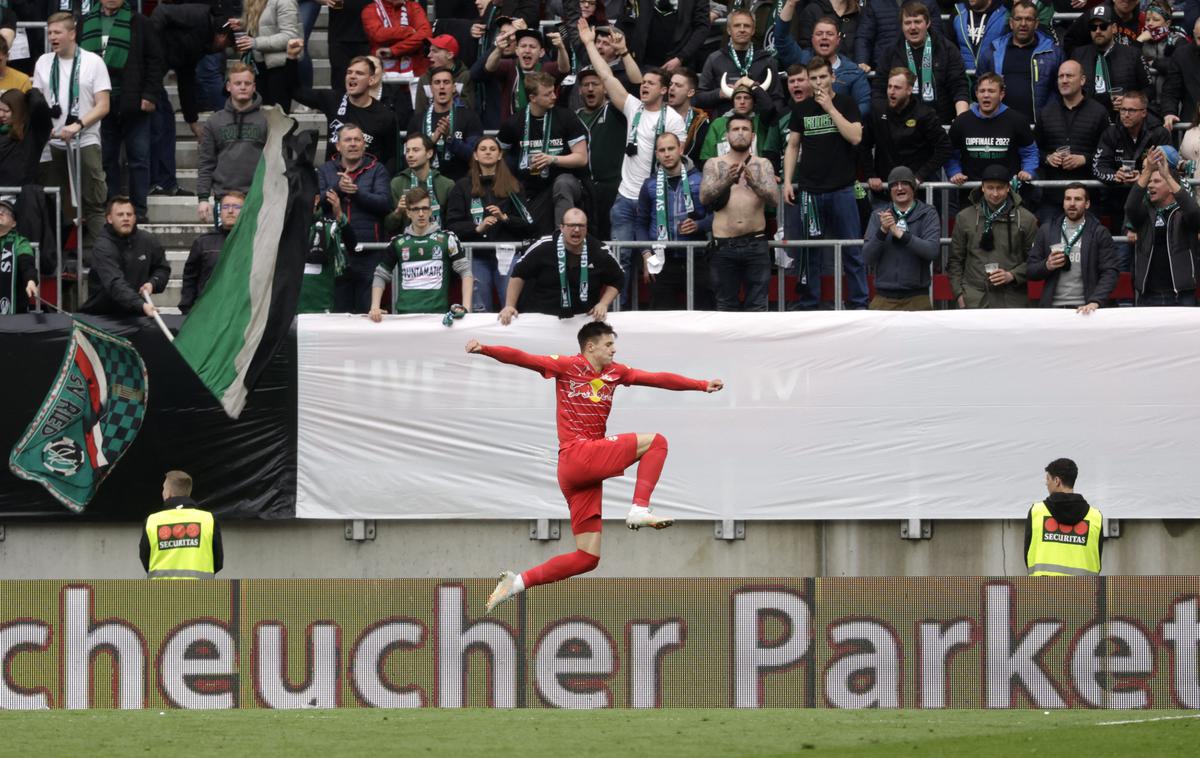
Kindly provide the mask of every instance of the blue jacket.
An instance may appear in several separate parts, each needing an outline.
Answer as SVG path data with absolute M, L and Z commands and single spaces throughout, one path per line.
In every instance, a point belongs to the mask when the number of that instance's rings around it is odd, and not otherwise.
M 840 94 L 844 94 L 854 99 L 858 105 L 863 116 L 868 116 L 870 112 L 871 88 L 866 73 L 845 55 L 839 53 L 840 64 L 835 74 L 834 91 Z M 811 49 L 801 48 L 790 32 L 789 23 L 776 19 L 775 26 L 776 55 L 779 65 L 779 70 L 784 71 L 793 64 L 806 65 L 816 53 Z
M 1020 158 L 1021 170 L 1033 175 L 1038 170 L 1040 157 L 1037 142 L 1033 141 L 1029 145 L 1018 148 L 1018 153 Z M 962 172 L 961 152 L 955 145 L 945 168 L 946 176 L 950 177 Z M 977 103 L 971 103 L 970 112 L 980 119 L 986 119 L 995 118 L 1009 109 L 1007 105 L 1001 104 L 992 117 L 984 117 Z
M 1038 29 L 1036 33 L 1037 39 L 1032 59 L 1033 98 L 1036 112 L 1040 113 L 1052 96 L 1057 96 L 1057 85 L 1056 80 L 1058 69 L 1064 58 L 1062 50 L 1049 35 Z M 1005 52 L 1012 37 L 1011 32 L 993 41 L 991 45 L 980 54 L 976 78 L 985 73 L 1003 73 Z
M 373 155 L 366 154 L 361 165 L 351 176 L 358 190 L 353 194 L 339 193 L 342 210 L 360 243 L 381 241 L 382 237 L 382 220 L 392 209 L 389 172 Z M 341 169 L 341 163 L 335 158 L 321 165 L 318 169 L 319 191 L 323 198 L 327 189 L 338 189 L 338 173 Z
M 968 72 L 978 69 L 978 62 L 976 54 L 972 52 L 968 42 L 968 7 L 964 2 L 955 6 L 956 14 L 952 20 L 956 40 L 962 56 L 964 67 Z M 1002 3 L 994 3 L 985 25 L 984 33 L 978 47 L 979 58 L 983 52 L 989 50 L 995 40 L 1009 33 L 1009 13 Z
M 855 39 L 854 60 L 860 63 L 866 63 L 877 71 L 890 60 L 890 54 L 902 36 L 899 10 L 895 0 L 864 0 L 860 20 Z M 931 33 L 937 35 L 943 34 L 943 25 L 941 21 L 941 10 L 936 0 L 920 0 L 928 7 L 931 19 L 935 21 L 930 28 Z
M 682 237 L 678 234 L 677 225 L 687 218 L 681 183 L 668 193 L 668 219 L 672 226 L 668 236 L 669 240 L 688 239 L 703 239 L 711 230 L 714 216 L 700 203 L 700 186 L 702 178 L 701 172 L 693 168 L 687 172 L 697 224 L 697 232 Z M 653 241 L 658 239 L 657 215 L 655 209 L 655 198 L 657 190 L 657 171 L 644 182 L 640 191 L 635 226 L 638 241 Z M 669 255 L 685 255 L 684 249 L 667 249 Z

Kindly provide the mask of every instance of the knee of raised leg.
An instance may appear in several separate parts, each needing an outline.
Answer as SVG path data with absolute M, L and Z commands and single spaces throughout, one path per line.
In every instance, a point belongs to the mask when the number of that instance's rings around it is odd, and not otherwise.
M 656 447 L 664 450 L 668 450 L 668 442 L 666 437 L 662 434 L 656 433 L 651 443 L 651 447 Z
M 600 562 L 600 557 L 587 552 L 580 550 L 580 564 L 583 572 L 589 572 L 597 568 Z

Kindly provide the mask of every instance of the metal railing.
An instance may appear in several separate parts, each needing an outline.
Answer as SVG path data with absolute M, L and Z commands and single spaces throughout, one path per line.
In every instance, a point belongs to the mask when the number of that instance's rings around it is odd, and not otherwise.
M 63 253 L 62 242 L 62 191 L 60 187 L 42 187 L 42 191 L 47 194 L 53 195 L 55 208 L 55 218 L 56 274 L 56 295 L 61 305 L 62 297 Z M 41 256 L 40 243 L 33 242 L 39 285 L 41 280 Z M 0 195 L 18 195 L 23 189 L 18 186 L 0 186 Z M 77 275 L 82 279 L 82 257 L 81 252 L 78 257 L 78 264 L 80 271 Z M 38 307 L 40 313 L 41 306 L 39 302 Z M 16 275 L 14 262 L 14 276 Z

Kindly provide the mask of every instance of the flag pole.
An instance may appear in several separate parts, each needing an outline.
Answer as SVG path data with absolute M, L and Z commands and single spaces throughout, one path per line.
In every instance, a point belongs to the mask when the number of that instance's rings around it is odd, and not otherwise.
M 148 294 L 143 292 L 142 295 L 145 302 L 155 308 L 153 315 L 155 321 L 168 340 L 168 341 L 173 343 L 175 338 L 161 317 Z
M 70 316 L 71 314 L 63 310 L 59 306 L 44 299 L 40 293 L 34 297 L 36 300 L 44 305 L 48 306 L 62 315 L 66 315 Z

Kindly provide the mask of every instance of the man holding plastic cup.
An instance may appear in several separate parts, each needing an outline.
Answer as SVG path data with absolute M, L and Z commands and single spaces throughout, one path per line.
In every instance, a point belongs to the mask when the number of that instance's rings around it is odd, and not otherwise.
M 1030 253 L 1026 270 L 1029 280 L 1042 280 L 1046 281 L 1038 307 L 1071 308 L 1083 314 L 1089 314 L 1105 304 L 1117 282 L 1119 274 L 1119 258 L 1110 232 L 1089 212 L 1090 200 L 1087 188 L 1080 184 L 1072 184 L 1064 190 L 1061 214 L 1040 228 Z
M 1037 231 L 1037 222 L 1032 213 L 1023 207 L 1021 197 L 1011 190 L 1011 173 L 1002 164 L 992 164 L 982 171 L 982 187 L 970 192 L 971 205 L 957 213 L 948 265 L 950 282 L 959 308 L 1014 308 L 1027 307 L 1026 274 L 1027 252 L 1033 244 Z

